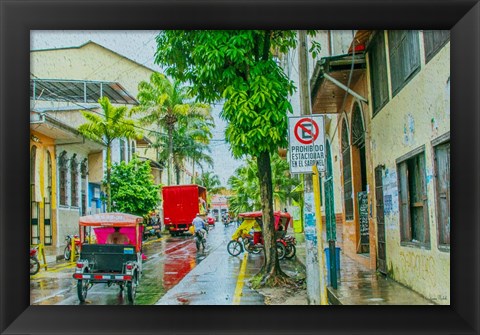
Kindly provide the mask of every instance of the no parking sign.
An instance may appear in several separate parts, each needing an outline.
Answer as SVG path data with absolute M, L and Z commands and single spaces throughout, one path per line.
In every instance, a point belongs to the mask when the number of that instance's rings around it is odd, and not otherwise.
M 312 166 L 317 164 L 318 170 L 322 172 L 324 171 L 324 159 L 325 155 L 324 150 L 324 117 L 321 115 L 314 115 L 310 116 L 299 116 L 289 117 L 289 149 L 290 173 L 312 173 Z

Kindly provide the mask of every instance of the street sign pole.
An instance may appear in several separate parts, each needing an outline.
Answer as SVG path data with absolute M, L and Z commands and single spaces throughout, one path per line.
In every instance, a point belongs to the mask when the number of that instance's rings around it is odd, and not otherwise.
M 319 274 L 321 294 L 320 295 L 320 305 L 328 305 L 327 292 L 327 288 L 325 278 L 325 253 L 323 252 L 322 223 L 322 214 L 320 198 L 320 185 L 319 187 L 320 174 L 317 165 L 312 166 L 313 178 L 313 185 L 315 208 L 316 225 L 317 237 L 317 241 L 318 255 L 320 260 L 319 265 Z

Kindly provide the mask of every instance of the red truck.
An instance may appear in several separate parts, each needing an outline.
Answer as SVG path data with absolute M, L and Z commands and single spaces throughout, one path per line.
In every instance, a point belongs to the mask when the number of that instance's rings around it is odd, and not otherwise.
M 207 211 L 206 201 L 207 199 L 207 189 L 198 185 L 178 185 L 176 186 L 165 186 L 162 188 L 163 204 L 163 212 L 165 228 L 174 236 L 178 234 L 181 234 L 189 229 L 197 213 L 203 214 L 206 219 Z

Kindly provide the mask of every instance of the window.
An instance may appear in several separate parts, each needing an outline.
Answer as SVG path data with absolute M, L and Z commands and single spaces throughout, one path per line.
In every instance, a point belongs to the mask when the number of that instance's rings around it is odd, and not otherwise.
M 373 116 L 375 116 L 384 105 L 389 101 L 388 88 L 386 58 L 385 43 L 383 31 L 379 31 L 374 37 L 369 47 L 368 55 L 369 57 L 370 76 L 373 105 Z
M 86 215 L 87 213 L 87 173 L 88 175 L 87 166 L 87 158 L 85 158 L 82 162 L 80 166 L 81 178 L 81 215 Z
M 76 158 L 76 154 L 74 154 L 70 161 L 70 166 L 71 186 L 71 206 L 78 206 L 78 173 L 77 168 L 78 170 L 78 164 Z
M 120 162 L 127 160 L 125 158 L 125 141 L 122 139 L 121 138 L 119 142 L 120 152 Z
M 423 32 L 425 51 L 425 56 L 426 62 L 430 61 L 439 51 L 450 39 L 450 30 L 424 30 Z
M 348 132 L 347 123 L 344 118 L 342 128 L 342 150 L 343 172 L 343 186 L 344 196 L 345 218 L 347 220 L 353 220 L 353 206 L 352 183 L 351 165 L 350 154 L 350 146 Z
M 418 31 L 414 30 L 390 30 L 388 33 L 390 64 L 392 91 L 393 96 L 395 96 L 417 72 L 420 68 L 420 59 L 419 44 Z
M 354 37 L 355 30 L 329 30 L 330 47 L 331 51 L 330 55 L 332 56 L 348 54 L 348 51 Z
M 410 242 L 416 244 L 429 246 L 430 242 L 429 236 L 428 219 L 428 212 L 425 177 L 425 160 L 424 147 L 422 147 L 407 155 L 406 158 L 400 158 L 397 163 L 399 186 L 398 190 L 399 194 L 400 218 L 401 242 Z
M 60 205 L 67 205 L 67 162 L 66 151 L 64 151 L 60 154 L 58 162 L 59 170 L 59 180 L 60 186 L 59 184 L 60 198 Z
M 448 141 L 440 144 L 434 147 L 435 163 L 435 178 L 437 214 L 438 226 L 437 224 L 439 246 L 450 246 L 450 142 Z

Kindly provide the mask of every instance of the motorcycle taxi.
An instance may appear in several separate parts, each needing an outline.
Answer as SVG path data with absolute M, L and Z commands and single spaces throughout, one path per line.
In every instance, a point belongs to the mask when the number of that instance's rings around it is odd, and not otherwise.
M 84 303 L 88 291 L 94 284 L 105 283 L 109 286 L 117 284 L 122 292 L 126 286 L 127 299 L 130 304 L 134 303 L 136 291 L 142 272 L 142 257 L 141 253 L 143 228 L 142 224 L 143 218 L 138 216 L 122 213 L 103 213 L 80 217 L 79 222 L 81 246 L 79 259 L 78 259 L 73 277 L 77 282 L 77 293 L 80 301 Z M 92 227 L 96 238 L 96 244 L 85 243 L 85 227 Z M 123 244 L 110 244 L 109 235 L 117 231 L 124 235 Z
M 255 254 L 260 253 L 263 249 L 262 224 L 262 212 L 259 211 L 252 212 L 240 213 L 238 216 L 241 223 L 232 236 L 230 241 L 227 245 L 227 250 L 230 255 L 237 256 L 244 251 L 247 251 Z M 276 242 L 275 246 L 277 251 L 278 258 L 283 259 L 287 254 L 290 247 L 284 239 L 288 225 L 291 221 L 291 217 L 290 214 L 283 212 L 278 211 L 274 212 L 275 224 L 275 234 Z

